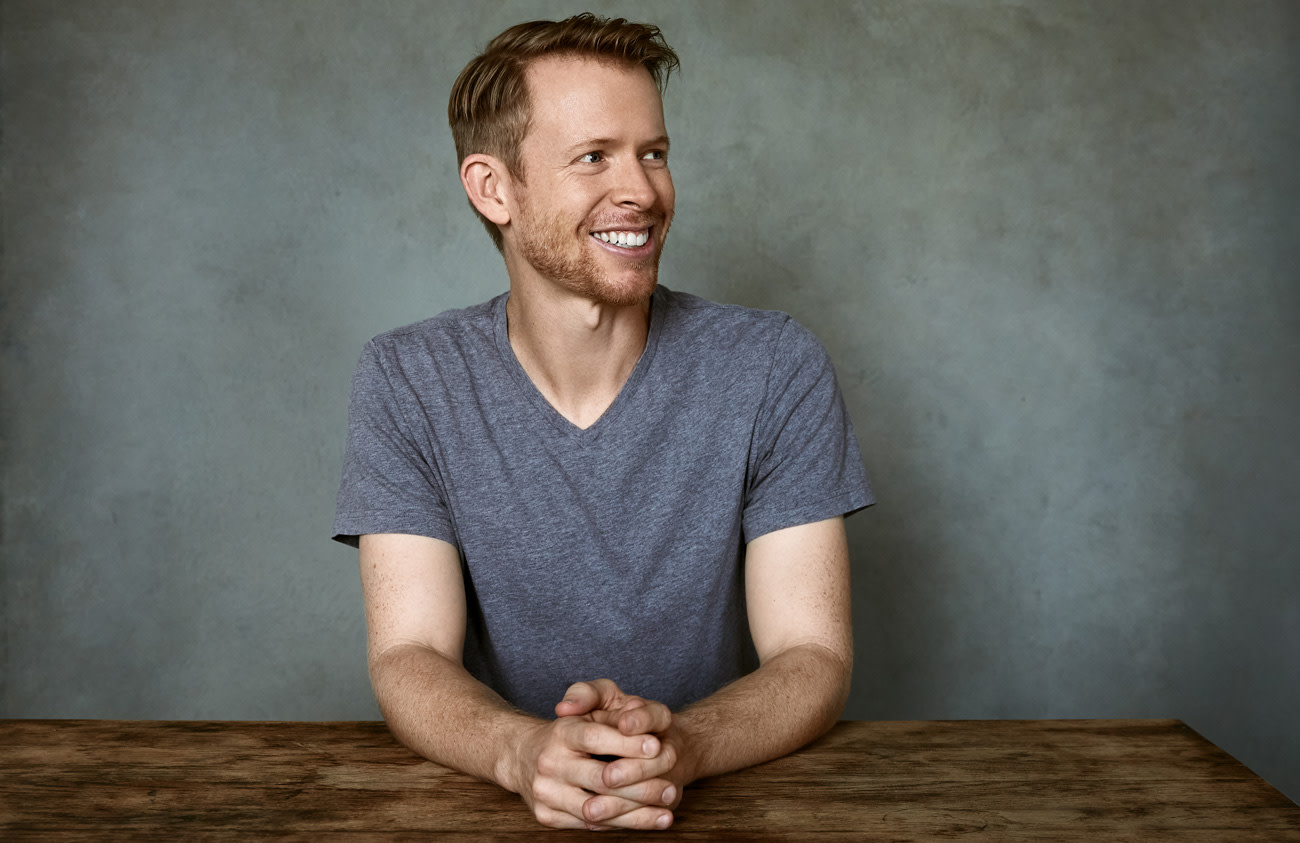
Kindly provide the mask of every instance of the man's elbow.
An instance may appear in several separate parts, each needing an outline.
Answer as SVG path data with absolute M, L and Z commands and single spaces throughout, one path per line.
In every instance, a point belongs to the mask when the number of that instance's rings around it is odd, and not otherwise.
M 828 730 L 842 715 L 850 693 L 853 663 L 853 650 L 851 642 L 846 646 L 838 648 L 822 647 L 822 657 L 825 661 L 829 680 L 827 684 L 829 692 L 828 721 L 825 725 Z
M 832 646 L 819 642 L 799 644 L 784 651 L 776 658 L 789 661 L 795 672 L 796 686 L 811 710 L 819 714 L 818 721 L 819 733 L 828 730 L 839 720 L 847 703 L 851 684 L 853 654 L 851 642 L 841 646 Z

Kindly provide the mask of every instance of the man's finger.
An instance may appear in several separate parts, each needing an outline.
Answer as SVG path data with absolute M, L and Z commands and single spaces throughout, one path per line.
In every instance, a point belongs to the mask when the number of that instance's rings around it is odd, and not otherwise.
M 563 698 L 555 707 L 556 717 L 571 716 L 581 716 L 597 710 L 608 710 L 622 707 L 629 699 L 612 680 L 600 679 L 575 683 L 567 689 Z
M 672 722 L 672 711 L 660 702 L 646 701 L 636 698 L 623 708 L 619 713 L 615 724 L 620 732 L 626 735 L 661 733 L 667 731 Z
M 611 796 L 598 796 L 588 799 L 584 808 L 584 815 L 590 823 L 606 828 L 651 829 L 665 829 L 671 826 L 674 818 L 672 812 L 666 808 L 657 806 L 649 806 Z
M 535 818 L 543 825 L 554 828 L 584 828 L 590 823 L 583 815 L 585 802 L 591 795 L 580 788 L 565 783 L 558 779 L 538 777 L 533 784 L 531 803 Z
M 624 758 L 652 758 L 659 754 L 662 746 L 658 738 L 647 734 L 625 735 L 612 726 L 587 719 L 574 717 L 557 720 L 557 727 L 562 730 L 564 745 L 573 751 L 595 756 L 620 756 Z
M 555 707 L 556 717 L 575 716 L 584 715 L 600 707 L 600 695 L 592 683 L 584 682 L 573 683 L 567 690 L 563 698 Z
M 660 778 L 656 778 L 638 782 L 629 786 L 613 789 L 607 788 L 598 777 L 595 787 L 587 795 L 589 800 L 603 796 L 607 796 L 647 806 L 673 808 L 679 798 L 678 788 L 670 781 Z
M 602 783 L 606 789 L 616 790 L 664 776 L 673 769 L 677 761 L 676 752 L 672 745 L 661 745 L 661 751 L 652 757 L 638 758 L 627 756 L 614 760 L 605 765 L 602 775 Z
M 567 689 L 563 698 L 554 708 L 557 717 L 586 715 L 598 711 L 613 711 L 637 705 L 644 704 L 644 700 L 636 696 L 625 694 L 617 684 L 609 679 L 604 678 L 575 683 Z

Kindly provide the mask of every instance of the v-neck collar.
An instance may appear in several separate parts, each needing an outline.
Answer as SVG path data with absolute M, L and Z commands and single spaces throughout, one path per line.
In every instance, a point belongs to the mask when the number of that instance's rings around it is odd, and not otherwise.
M 633 370 L 623 384 L 614 400 L 594 423 L 584 429 L 571 422 L 548 401 L 525 371 L 509 342 L 507 312 L 508 293 L 498 296 L 494 302 L 491 315 L 497 348 L 504 366 L 509 372 L 527 403 L 559 433 L 583 445 L 599 438 L 604 430 L 614 425 L 626 406 L 634 399 L 638 387 L 652 364 L 662 330 L 665 310 L 666 289 L 658 285 L 651 299 L 650 321 L 645 347 Z

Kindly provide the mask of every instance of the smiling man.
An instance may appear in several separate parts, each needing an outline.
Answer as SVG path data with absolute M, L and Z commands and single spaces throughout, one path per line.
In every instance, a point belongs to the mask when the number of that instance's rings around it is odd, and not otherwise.
M 348 443 L 334 537 L 360 546 L 372 683 L 390 730 L 416 753 L 518 792 L 545 826 L 667 829 L 689 782 L 790 753 L 833 726 L 846 700 L 852 660 L 847 550 L 842 517 L 873 502 L 828 356 L 813 336 L 784 314 L 715 304 L 658 284 L 658 267 L 675 207 L 661 92 L 678 59 L 653 26 L 581 15 L 564 21 L 526 23 L 505 31 L 465 68 L 452 90 L 449 115 L 466 195 L 504 257 L 510 290 L 491 301 L 383 334 L 366 345 L 353 382 Z

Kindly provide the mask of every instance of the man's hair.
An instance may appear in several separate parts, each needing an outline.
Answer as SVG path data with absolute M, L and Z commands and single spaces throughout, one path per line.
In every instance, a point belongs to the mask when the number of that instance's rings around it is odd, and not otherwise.
M 527 133 L 531 113 L 526 73 L 530 62 L 544 56 L 596 57 L 644 66 L 663 93 L 670 73 L 680 66 L 677 55 L 654 26 L 582 13 L 562 21 L 535 21 L 512 26 L 488 43 L 484 51 L 466 66 L 452 87 L 448 109 L 448 118 L 456 148 L 458 163 L 476 152 L 500 158 L 513 178 L 523 181 L 520 147 Z M 500 229 L 475 209 L 499 250 L 503 249 Z

